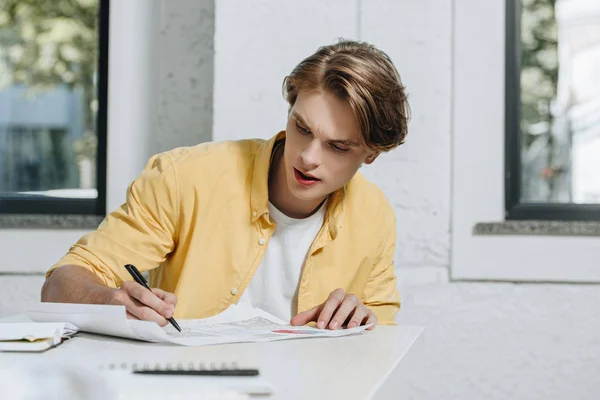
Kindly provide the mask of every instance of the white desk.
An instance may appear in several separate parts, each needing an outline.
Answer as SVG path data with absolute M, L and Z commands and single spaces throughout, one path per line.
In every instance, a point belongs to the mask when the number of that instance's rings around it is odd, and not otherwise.
M 379 326 L 374 330 L 361 335 L 337 338 L 304 339 L 274 342 L 233 344 L 203 347 L 188 347 L 147 343 L 82 333 L 57 347 L 42 353 L 0 353 L 2 365 L 21 366 L 37 365 L 41 363 L 63 363 L 78 366 L 97 367 L 111 363 L 182 362 L 186 364 L 190 362 L 236 362 L 243 367 L 258 367 L 263 378 L 271 383 L 276 393 L 266 399 L 389 399 L 402 397 L 394 389 L 394 383 L 404 378 L 404 374 L 416 359 L 423 341 L 424 328 L 408 326 L 389 327 Z M 176 379 L 190 379 L 190 377 L 172 377 Z

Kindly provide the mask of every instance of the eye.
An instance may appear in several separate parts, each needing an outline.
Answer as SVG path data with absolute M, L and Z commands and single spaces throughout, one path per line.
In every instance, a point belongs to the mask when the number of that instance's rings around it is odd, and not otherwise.
M 303 126 L 297 121 L 296 122 L 296 126 L 299 131 L 304 134 L 310 134 L 310 133 L 309 129 Z
M 333 150 L 337 152 L 344 153 L 348 151 L 350 149 L 344 148 L 343 148 L 335 144 L 332 144 L 330 145 Z

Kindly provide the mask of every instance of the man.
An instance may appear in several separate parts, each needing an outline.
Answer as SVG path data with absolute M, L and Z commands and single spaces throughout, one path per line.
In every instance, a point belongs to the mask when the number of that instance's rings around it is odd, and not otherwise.
M 349 40 L 323 47 L 300 63 L 284 81 L 284 94 L 290 106 L 286 129 L 269 140 L 246 140 L 203 144 L 188 148 L 180 148 L 154 156 L 140 176 L 129 187 L 126 203 L 106 217 L 96 231 L 84 235 L 48 273 L 42 292 L 42 301 L 125 305 L 128 317 L 153 321 L 165 326 L 168 318 L 199 318 L 211 316 L 236 303 L 259 307 L 298 326 L 315 321 L 318 328 L 334 329 L 379 323 L 392 324 L 400 305 L 393 264 L 396 230 L 394 210 L 379 189 L 356 172 L 362 164 L 372 164 L 380 153 L 402 145 L 407 132 L 408 106 L 398 72 L 387 55 L 369 44 Z M 153 293 L 131 280 L 123 265 L 132 263 L 142 271 L 149 271 Z M 241 120 L 240 129 L 253 130 Z

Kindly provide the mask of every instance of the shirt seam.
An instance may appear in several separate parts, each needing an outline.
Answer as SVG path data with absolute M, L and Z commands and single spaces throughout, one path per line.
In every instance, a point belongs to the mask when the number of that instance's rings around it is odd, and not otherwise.
M 172 157 L 169 153 L 164 153 L 167 157 L 173 171 L 173 176 L 175 180 L 176 199 L 175 200 L 175 219 L 176 225 L 174 233 L 174 245 L 178 244 L 180 239 L 181 225 L 181 213 L 180 209 L 181 197 L 181 184 L 175 162 Z

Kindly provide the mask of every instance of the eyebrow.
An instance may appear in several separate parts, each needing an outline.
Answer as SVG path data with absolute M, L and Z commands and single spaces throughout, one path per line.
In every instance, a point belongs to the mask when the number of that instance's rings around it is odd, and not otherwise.
M 333 143 L 340 144 L 352 147 L 360 147 L 360 144 L 356 142 L 349 140 L 345 140 L 341 139 L 339 140 L 335 140 L 331 139 L 333 140 L 328 140 L 328 142 Z M 311 130 L 310 125 L 305 121 L 303 117 L 299 115 L 296 111 L 293 111 L 292 114 L 294 117 Z

